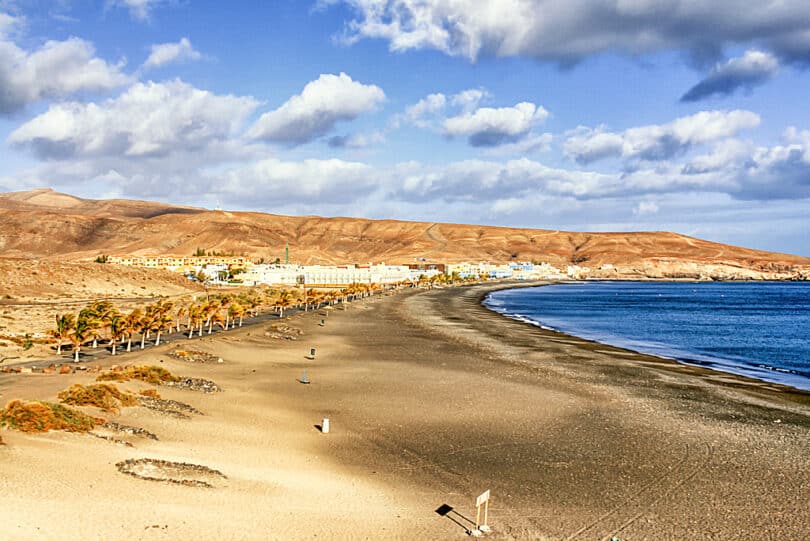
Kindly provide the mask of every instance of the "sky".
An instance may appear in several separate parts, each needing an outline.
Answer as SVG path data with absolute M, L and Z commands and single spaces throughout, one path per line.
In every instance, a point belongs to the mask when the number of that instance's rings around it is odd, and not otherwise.
M 85 198 L 133 198 L 204 207 L 298 215 L 345 216 L 479 224 L 579 231 L 672 231 L 718 242 L 810 256 L 810 3 L 805 0 L 713 0 L 288 0 L 223 2 L 212 0 L 0 0 L 0 192 L 48 187 Z

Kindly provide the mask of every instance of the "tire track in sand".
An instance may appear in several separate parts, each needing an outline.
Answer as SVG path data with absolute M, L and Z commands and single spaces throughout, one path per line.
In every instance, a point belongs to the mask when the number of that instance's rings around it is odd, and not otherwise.
M 684 455 L 673 468 L 646 484 L 641 486 L 632 496 L 618 504 L 594 520 L 565 537 L 565 541 L 571 541 L 593 530 L 609 532 L 596 536 L 594 531 L 587 539 L 599 538 L 603 541 L 608 541 L 613 537 L 630 526 L 646 514 L 649 510 L 663 501 L 684 484 L 693 478 L 709 464 L 713 456 L 713 446 L 706 444 L 705 456 L 696 456 L 693 448 L 686 444 Z M 665 484 L 660 492 L 655 489 Z M 643 499 L 648 496 L 653 496 L 651 500 Z

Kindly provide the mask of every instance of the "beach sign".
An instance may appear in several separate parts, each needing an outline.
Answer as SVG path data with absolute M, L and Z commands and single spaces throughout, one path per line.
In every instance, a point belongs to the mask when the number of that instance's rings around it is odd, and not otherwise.
M 490 531 L 490 527 L 487 525 L 488 519 L 488 505 L 490 498 L 490 490 L 488 489 L 476 498 L 476 507 L 477 511 L 476 516 L 476 529 L 482 532 L 486 532 Z M 480 519 L 482 505 L 484 508 L 484 513 L 483 524 Z

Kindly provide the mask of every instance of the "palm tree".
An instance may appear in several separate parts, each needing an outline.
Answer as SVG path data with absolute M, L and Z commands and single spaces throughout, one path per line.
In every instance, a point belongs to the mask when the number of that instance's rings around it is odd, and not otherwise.
M 55 316 L 56 324 L 56 328 L 50 331 L 51 336 L 57 340 L 57 355 L 61 357 L 61 349 L 64 340 L 70 340 L 70 335 L 77 322 L 73 313 L 66 313 L 64 314 Z
M 175 315 L 176 327 L 176 332 L 180 333 L 181 329 L 181 321 L 184 316 L 187 312 L 187 307 L 180 306 L 177 310 Z
M 284 309 L 289 307 L 293 305 L 294 299 L 293 294 L 288 290 L 282 290 L 279 296 L 278 303 L 280 307 L 280 317 L 284 318 L 283 317 L 283 313 Z
M 228 329 L 227 317 L 226 313 L 220 311 L 216 311 L 212 316 L 211 320 L 213 325 L 219 324 L 224 331 Z
M 161 333 L 163 329 L 168 328 L 169 330 L 172 328 L 174 321 L 173 316 L 169 311 L 165 312 L 159 313 L 155 323 L 157 333 L 156 338 L 155 346 L 160 346 Z
M 140 349 L 145 349 L 145 341 L 149 336 L 151 331 L 155 329 L 156 322 L 159 316 L 159 313 L 156 305 L 152 304 L 147 306 L 140 322 L 141 330 L 141 340 Z
M 91 335 L 93 339 L 93 348 L 97 347 L 97 339 L 103 325 L 101 320 L 97 313 L 93 308 L 92 305 L 88 305 L 79 312 L 77 320 L 83 320 L 84 324 L 88 330 L 86 336 L 88 339 Z
M 109 325 L 111 318 L 118 312 L 110 300 L 98 300 L 91 303 L 82 311 L 88 319 L 93 325 L 93 342 L 92 347 L 97 349 L 98 340 Z
M 70 337 L 74 351 L 74 362 L 79 362 L 80 347 L 95 330 L 95 322 L 87 317 L 82 317 L 81 314 L 77 319 Z
M 197 325 L 201 319 L 202 311 L 202 307 L 196 304 L 192 304 L 188 307 L 189 329 L 189 340 L 193 337 L 194 332 Z
M 110 320 L 110 331 L 112 351 L 112 356 L 116 355 L 117 340 L 126 333 L 127 318 L 119 313 L 115 313 Z
M 229 313 L 233 319 L 233 326 L 235 326 L 237 316 L 239 319 L 239 326 L 242 327 L 242 318 L 246 309 L 240 304 L 235 302 L 229 307 Z
M 170 330 L 174 320 L 171 311 L 175 304 L 171 301 L 158 301 L 155 308 L 156 314 L 154 325 L 154 329 L 157 333 L 155 345 L 157 347 L 160 343 L 161 333 L 163 329 L 168 327 Z
M 208 334 L 210 335 L 212 331 L 212 319 L 213 315 L 219 311 L 220 306 L 220 302 L 215 299 L 211 299 L 203 308 L 203 312 L 205 319 L 205 324 L 208 328 Z
M 141 322 L 144 316 L 143 311 L 138 308 L 134 308 L 125 318 L 125 332 L 128 338 L 127 345 L 127 352 L 131 352 L 132 337 L 134 333 L 141 329 Z
M 220 301 L 217 313 L 218 315 L 220 309 L 224 310 L 224 329 L 227 330 L 229 322 L 229 312 L 228 307 L 232 301 L 231 297 L 225 294 Z

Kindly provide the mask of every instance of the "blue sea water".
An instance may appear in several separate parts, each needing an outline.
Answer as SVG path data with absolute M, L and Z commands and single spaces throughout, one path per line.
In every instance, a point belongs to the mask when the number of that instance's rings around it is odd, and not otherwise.
M 810 390 L 810 282 L 687 283 L 637 282 L 587 282 L 495 291 L 483 303 L 494 311 L 547 328 L 602 343 L 733 373 Z

